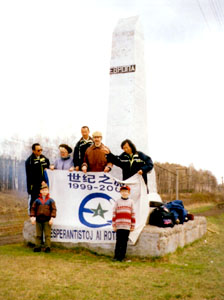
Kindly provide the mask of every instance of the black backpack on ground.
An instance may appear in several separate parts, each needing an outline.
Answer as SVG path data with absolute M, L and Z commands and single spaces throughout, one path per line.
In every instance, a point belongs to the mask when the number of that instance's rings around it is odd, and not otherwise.
M 175 219 L 173 213 L 168 210 L 170 209 L 168 209 L 162 205 L 163 206 L 157 207 L 151 212 L 149 220 L 149 224 L 152 225 L 160 227 L 173 227 L 175 224 Z

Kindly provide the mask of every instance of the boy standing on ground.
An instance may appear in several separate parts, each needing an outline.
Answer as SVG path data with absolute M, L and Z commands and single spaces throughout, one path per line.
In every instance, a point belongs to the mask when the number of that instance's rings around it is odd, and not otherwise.
M 34 252 L 40 252 L 41 250 L 41 241 L 43 233 L 44 231 L 45 239 L 45 252 L 48 253 L 50 252 L 51 240 L 50 242 L 51 234 L 51 227 L 53 223 L 53 218 L 57 217 L 56 216 L 56 207 L 55 202 L 54 200 L 50 198 L 47 184 L 42 184 L 41 188 L 40 189 L 40 195 L 34 202 L 31 208 L 30 216 L 31 218 L 31 222 L 33 225 L 36 224 L 36 244 L 34 250 Z
M 113 212 L 112 223 L 113 229 L 116 233 L 116 243 L 114 257 L 115 260 L 121 261 L 125 258 L 128 240 L 129 235 L 130 231 L 133 231 L 135 226 L 135 220 L 134 203 L 132 199 L 129 199 L 130 191 L 130 187 L 125 185 L 120 188 L 120 190 L 121 198 L 117 200 L 114 206 Z

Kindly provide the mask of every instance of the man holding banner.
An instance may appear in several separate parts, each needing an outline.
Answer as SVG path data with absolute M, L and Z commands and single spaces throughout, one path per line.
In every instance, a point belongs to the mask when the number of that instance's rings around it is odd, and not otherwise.
M 112 167 L 112 163 L 108 163 L 107 161 L 106 154 L 109 154 L 110 152 L 109 148 L 105 146 L 102 142 L 102 133 L 98 131 L 97 131 L 93 133 L 93 140 L 94 144 L 87 149 L 85 153 L 84 159 L 84 163 L 82 165 L 82 170 L 85 174 L 87 171 L 94 172 L 99 172 L 103 171 L 107 173 L 111 171 Z

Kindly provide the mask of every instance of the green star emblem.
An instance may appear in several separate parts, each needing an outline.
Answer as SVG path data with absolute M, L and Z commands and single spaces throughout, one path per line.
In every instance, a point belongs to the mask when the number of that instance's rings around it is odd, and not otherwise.
M 90 209 L 94 212 L 93 217 L 100 215 L 98 216 L 101 216 L 103 218 L 104 218 L 104 214 L 109 210 L 103 210 L 100 203 L 99 203 L 96 209 Z

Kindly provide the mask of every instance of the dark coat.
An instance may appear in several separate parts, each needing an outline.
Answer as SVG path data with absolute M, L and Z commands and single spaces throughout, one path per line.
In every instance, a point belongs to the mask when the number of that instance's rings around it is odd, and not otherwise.
M 144 154 L 143 152 L 137 151 L 134 155 L 130 155 L 125 152 L 118 156 L 116 156 L 111 153 L 110 152 L 107 156 L 107 160 L 111 162 L 121 168 L 123 173 L 123 180 L 125 180 L 137 173 L 140 170 L 144 171 L 143 172 L 143 178 L 147 186 L 147 173 L 151 171 L 153 168 L 153 163 L 150 157 Z
M 180 200 L 174 200 L 174 201 L 167 203 L 163 206 L 167 207 L 173 214 L 176 222 L 177 219 L 179 219 L 180 223 L 181 224 L 187 220 L 187 216 L 188 212 L 187 211 L 184 207 L 183 202 Z
M 77 142 L 75 147 L 74 150 L 73 163 L 74 161 L 74 167 L 79 166 L 81 169 L 81 166 L 83 162 L 86 150 L 88 150 L 86 149 L 92 145 L 93 145 L 93 141 L 91 137 L 90 136 L 88 141 L 86 141 L 82 138 Z
M 49 168 L 50 164 L 49 159 L 44 156 L 45 155 L 40 155 L 39 159 L 32 153 L 30 157 L 29 156 L 25 163 L 27 182 L 27 191 L 29 194 L 36 193 L 39 195 L 39 193 L 42 181 L 46 181 L 45 175 L 44 173 L 44 169 Z

